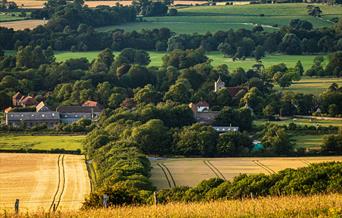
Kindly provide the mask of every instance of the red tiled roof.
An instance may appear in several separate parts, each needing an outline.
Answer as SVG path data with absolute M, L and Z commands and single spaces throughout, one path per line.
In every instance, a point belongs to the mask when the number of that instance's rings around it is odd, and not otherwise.
M 98 102 L 89 100 L 85 102 L 81 105 L 84 107 L 100 107 L 101 109 L 101 106 Z
M 22 98 L 22 94 L 19 92 L 18 92 L 11 98 L 19 100 L 20 99 Z
M 31 96 L 29 96 L 25 97 L 24 99 L 22 99 L 20 103 L 24 105 L 35 105 L 37 103 L 35 99 Z
M 13 108 L 11 107 L 9 107 L 4 110 L 5 113 L 10 113 L 8 112 L 12 111 Z

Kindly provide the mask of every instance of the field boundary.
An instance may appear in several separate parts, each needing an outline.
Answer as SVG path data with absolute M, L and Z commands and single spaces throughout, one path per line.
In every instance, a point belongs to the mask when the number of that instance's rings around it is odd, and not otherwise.
M 342 118 L 336 117 L 327 117 L 311 116 L 295 115 L 294 116 L 295 118 L 299 118 L 310 119 L 325 120 L 338 121 L 342 121 Z
M 96 183 L 97 179 L 96 172 L 92 163 L 92 162 L 89 161 L 91 160 L 85 160 L 85 162 L 88 173 L 89 180 L 90 184 L 91 192 L 94 192 L 95 191 Z

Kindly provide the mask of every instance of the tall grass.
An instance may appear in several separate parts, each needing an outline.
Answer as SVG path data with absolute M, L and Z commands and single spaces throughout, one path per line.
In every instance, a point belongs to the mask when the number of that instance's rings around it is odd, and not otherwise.
M 105 217 L 127 217 L 131 218 L 150 217 L 342 217 L 342 195 L 338 194 L 330 194 L 328 195 L 301 196 L 279 197 L 270 197 L 254 199 L 234 200 L 219 201 L 203 203 L 176 203 L 164 205 L 150 206 L 130 206 L 106 209 L 102 209 L 78 211 L 68 211 L 56 212 L 56 214 L 47 214 L 41 211 L 31 213 L 22 211 L 19 217 L 92 217 L 96 218 Z M 14 214 L 7 212 L 6 217 L 14 217 Z M 3 210 L 0 215 L 5 215 Z

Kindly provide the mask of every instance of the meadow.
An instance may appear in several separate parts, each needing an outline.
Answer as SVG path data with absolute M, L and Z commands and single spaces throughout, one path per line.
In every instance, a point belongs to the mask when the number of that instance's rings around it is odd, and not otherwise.
M 152 17 L 146 17 L 143 22 L 138 22 L 106 27 L 97 28 L 100 31 L 111 31 L 117 29 L 123 29 L 128 31 L 146 29 L 150 29 L 166 27 L 177 33 L 198 33 L 215 32 L 219 30 L 238 29 L 242 28 L 251 29 L 257 24 L 263 26 L 266 31 L 271 31 L 279 29 L 281 26 L 288 25 L 291 19 L 301 19 L 309 21 L 317 28 L 331 26 L 334 24 L 329 20 L 334 17 L 338 17 L 342 15 L 342 11 L 340 6 L 319 5 L 319 6 L 323 12 L 321 19 L 307 15 L 307 4 L 301 3 L 293 3 L 289 4 L 271 4 L 214 6 L 197 6 L 178 8 L 178 16 Z
M 281 63 L 285 63 L 289 67 L 294 67 L 298 60 L 300 60 L 305 70 L 309 69 L 313 64 L 314 58 L 318 55 L 292 55 L 274 54 L 270 54 L 262 59 L 262 62 L 266 68 L 273 65 Z M 239 67 L 246 69 L 250 69 L 253 65 L 257 63 L 254 58 L 248 58 L 244 60 L 233 61 L 232 58 L 225 57 L 221 52 L 216 51 L 214 52 L 208 52 L 207 54 L 208 58 L 212 60 L 212 65 L 216 66 L 224 64 L 228 65 L 228 68 L 233 70 Z M 59 61 L 63 61 L 67 60 L 71 58 L 79 58 L 83 57 L 91 61 L 96 58 L 100 51 L 75 52 L 67 51 L 61 52 L 55 52 L 56 60 Z M 162 65 L 162 57 L 167 53 L 165 52 L 148 51 L 151 61 L 150 66 L 157 66 L 157 67 Z M 325 61 L 321 64 L 325 65 L 327 61 L 325 55 Z M 8 51 L 8 54 L 13 54 L 13 51 Z M 114 55 L 118 55 L 119 52 L 114 52 Z
M 289 119 L 284 119 L 280 121 L 270 121 L 263 119 L 259 119 L 254 121 L 254 125 L 258 126 L 267 123 L 271 123 L 279 125 L 287 125 L 291 123 L 293 123 L 297 125 L 317 126 L 326 126 L 324 127 L 333 126 L 342 127 L 342 120 L 323 120 L 313 119 L 295 118 L 287 118 Z
M 326 135 L 313 135 L 308 134 L 304 135 L 296 135 L 292 137 L 293 140 L 295 144 L 295 148 L 305 148 L 309 149 L 320 150 L 321 145 L 323 144 L 323 140 Z
M 275 85 L 275 88 L 282 91 L 290 91 L 299 93 L 312 94 L 318 95 L 327 89 L 332 83 L 335 83 L 342 87 L 342 78 L 317 78 L 303 77 L 300 81 L 296 81 L 289 87 L 285 88 L 281 88 L 277 85 Z
M 26 150 L 31 149 L 48 151 L 52 149 L 59 149 L 72 150 L 83 149 L 82 143 L 85 138 L 85 135 L 30 135 L 8 134 L 0 134 L 0 150 L 22 150 L 20 149 Z
M 85 198 L 90 192 L 90 183 L 85 163 L 84 156 L 78 155 L 39 154 L 14 154 L 2 153 L 0 156 L 0 185 L 1 189 L 0 200 L 0 211 L 8 210 L 11 211 L 14 206 L 15 198 L 20 200 L 19 208 L 21 212 L 28 211 L 34 211 L 38 210 L 52 211 L 53 205 L 59 210 L 76 210 L 80 208 Z
M 126 217 L 129 215 L 130 218 L 151 217 L 159 218 L 166 217 L 180 218 L 199 217 L 211 217 L 215 218 L 228 217 L 256 217 L 254 218 L 289 217 L 305 218 L 312 217 L 340 217 L 342 212 L 341 210 L 342 204 L 342 195 L 338 194 L 328 194 L 326 195 L 298 196 L 278 197 L 269 197 L 254 199 L 231 200 L 194 203 L 175 203 L 163 205 L 128 206 L 112 208 L 63 212 L 54 214 L 47 214 L 43 211 L 33 212 L 28 213 L 22 212 L 17 217 L 23 217 L 27 218 L 32 217 L 81 217 L 94 218 L 111 217 L 115 218 L 120 217 Z M 6 214 L 11 216 L 14 212 Z M 0 211 L 0 214 L 5 211 Z
M 0 22 L 9 21 L 14 21 L 19 20 L 28 19 L 28 15 L 27 17 L 23 16 L 18 16 L 21 14 L 18 12 L 0 12 Z
M 219 177 L 223 179 L 230 180 L 241 174 L 257 174 L 262 173 L 267 174 L 271 174 L 287 168 L 295 168 L 304 167 L 311 163 L 314 163 L 330 161 L 342 161 L 342 156 L 337 157 L 312 157 L 290 158 L 277 157 L 271 158 L 256 157 L 250 158 L 173 158 L 157 159 L 150 158 L 152 165 L 151 177 L 150 179 L 155 186 L 159 189 L 170 188 L 177 186 L 193 186 L 206 179 L 215 177 Z

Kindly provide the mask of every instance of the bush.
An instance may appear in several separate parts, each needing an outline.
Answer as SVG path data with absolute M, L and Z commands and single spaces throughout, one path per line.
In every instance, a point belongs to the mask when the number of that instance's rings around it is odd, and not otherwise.
M 178 12 L 177 9 L 173 8 L 172 8 L 168 10 L 168 16 L 176 16 Z

